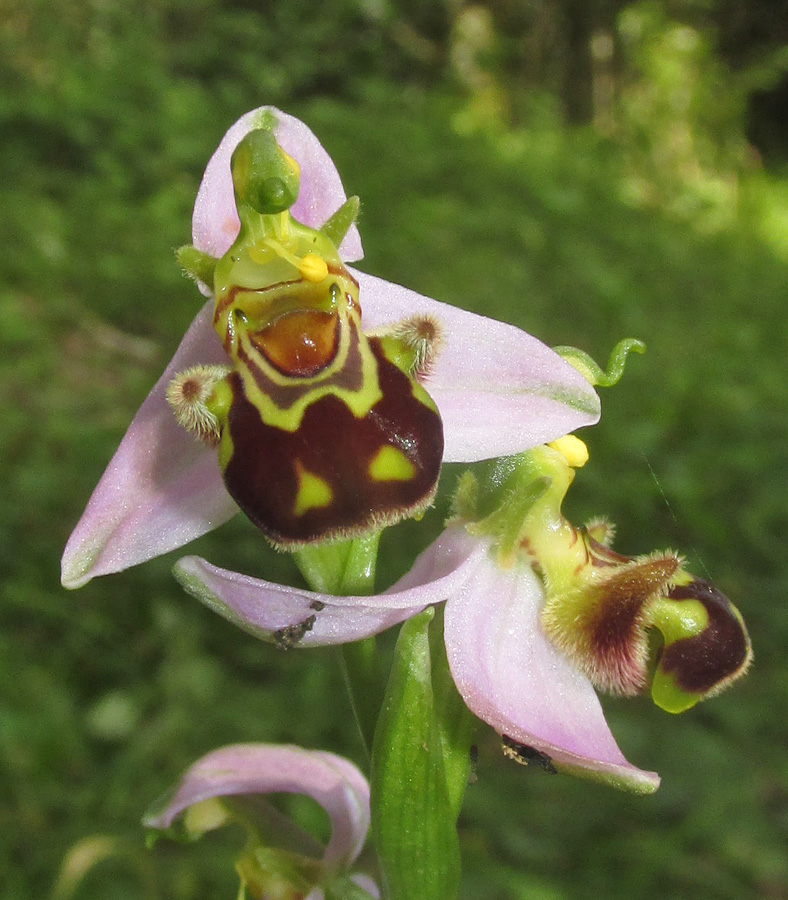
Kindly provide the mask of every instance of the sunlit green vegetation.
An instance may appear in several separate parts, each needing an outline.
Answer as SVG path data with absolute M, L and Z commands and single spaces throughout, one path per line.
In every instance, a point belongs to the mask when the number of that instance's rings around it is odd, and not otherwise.
M 465 900 L 552 900 L 788 897 L 788 764 L 784 710 L 788 707 L 785 535 L 788 531 L 787 369 L 788 193 L 779 125 L 749 116 L 786 71 L 786 52 L 771 29 L 746 28 L 776 14 L 767 2 L 497 3 L 465 9 L 449 3 L 276 0 L 268 10 L 229 0 L 73 4 L 63 0 L 9 1 L 0 7 L 0 372 L 0 465 L 5 500 L 0 508 L 0 773 L 0 862 L 4 899 L 49 897 L 64 859 L 99 859 L 73 893 L 76 900 L 233 897 L 232 834 L 189 847 L 144 848 L 139 820 L 146 807 L 196 756 L 237 740 L 292 741 L 361 758 L 333 652 L 284 653 L 244 635 L 185 596 L 168 574 L 175 555 L 68 593 L 59 586 L 59 553 L 114 448 L 202 300 L 174 263 L 173 248 L 188 241 L 191 207 L 202 168 L 226 128 L 246 109 L 269 102 L 305 119 L 335 158 L 349 193 L 361 195 L 365 269 L 447 301 L 514 322 L 552 344 L 575 344 L 602 361 L 619 337 L 645 340 L 648 354 L 631 360 L 622 383 L 603 395 L 603 421 L 586 436 L 593 456 L 572 493 L 575 518 L 607 513 L 617 524 L 623 553 L 676 546 L 739 605 L 750 626 L 757 662 L 744 684 L 677 719 L 643 701 L 607 703 L 614 732 L 632 761 L 663 774 L 662 790 L 645 800 L 517 767 L 501 758 L 493 734 L 486 734 L 462 821 Z M 240 517 L 192 548 L 222 566 L 285 580 L 297 579 L 296 569 Z M 392 579 L 407 563 L 406 553 L 439 529 L 455 472 L 448 470 L 437 509 L 389 542 L 383 574 Z M 79 845 L 98 834 L 110 844 Z M 572 58 L 573 40 L 589 52 Z

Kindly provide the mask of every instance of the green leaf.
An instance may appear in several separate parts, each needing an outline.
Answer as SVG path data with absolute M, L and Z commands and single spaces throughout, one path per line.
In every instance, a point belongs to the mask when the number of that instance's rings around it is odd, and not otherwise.
M 435 719 L 441 742 L 448 795 L 455 821 L 459 815 L 465 791 L 469 780 L 471 765 L 471 748 L 478 721 L 468 708 L 456 688 L 449 666 L 445 648 L 443 626 L 443 607 L 436 609 L 436 616 L 429 635 L 431 653 Z
M 448 792 L 442 738 L 436 715 L 431 673 L 429 626 L 435 611 L 429 608 L 404 624 L 397 642 L 394 661 L 374 740 L 371 783 L 372 826 L 388 900 L 453 900 L 457 895 L 460 873 L 460 858 L 455 809 Z

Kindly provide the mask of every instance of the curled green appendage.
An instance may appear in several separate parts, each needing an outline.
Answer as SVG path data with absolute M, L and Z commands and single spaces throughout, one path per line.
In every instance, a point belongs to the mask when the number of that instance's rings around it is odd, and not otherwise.
M 558 346 L 553 349 L 586 378 L 592 386 L 609 387 L 615 385 L 623 375 L 627 356 L 630 352 L 645 353 L 646 345 L 640 340 L 632 338 L 626 338 L 617 343 L 610 355 L 608 361 L 607 370 L 603 370 L 589 355 L 577 348 L 569 346 Z
M 244 204 L 262 215 L 273 215 L 289 209 L 297 198 L 299 186 L 299 166 L 277 143 L 272 131 L 265 129 L 255 129 L 245 135 L 232 155 L 231 164 L 233 183 L 239 208 Z
M 176 258 L 186 275 L 209 286 L 213 285 L 215 271 L 218 259 L 204 252 L 189 244 L 176 249 Z
M 338 248 L 350 228 L 357 219 L 360 209 L 360 200 L 358 196 L 354 196 L 347 199 L 321 227 L 320 232 L 326 236 Z

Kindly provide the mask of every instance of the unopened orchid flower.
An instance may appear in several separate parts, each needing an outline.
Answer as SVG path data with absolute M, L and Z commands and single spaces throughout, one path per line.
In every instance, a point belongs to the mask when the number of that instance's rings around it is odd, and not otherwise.
M 175 575 L 189 592 L 219 613 L 259 637 L 286 646 L 310 646 L 358 640 L 414 615 L 424 607 L 445 601 L 444 632 L 447 658 L 454 682 L 467 707 L 502 736 L 506 754 L 523 763 L 534 762 L 549 771 L 567 771 L 645 794 L 658 788 L 659 776 L 628 764 L 608 728 L 595 689 L 630 696 L 650 687 L 655 703 L 669 712 L 680 712 L 723 689 L 746 670 L 752 656 L 743 619 L 727 598 L 712 586 L 688 573 L 681 558 L 669 551 L 629 559 L 611 550 L 612 526 L 601 520 L 577 529 L 560 512 L 564 495 L 586 457 L 585 444 L 572 435 L 496 463 L 482 481 L 468 472 L 461 478 L 455 502 L 456 515 L 441 536 L 418 558 L 408 574 L 384 593 L 368 597 L 339 597 L 281 586 L 216 568 L 198 557 L 185 557 L 176 566 Z M 653 634 L 662 636 L 656 650 Z
M 364 874 L 349 874 L 366 841 L 370 821 L 369 786 L 361 772 L 347 760 L 332 753 L 307 750 L 294 745 L 246 744 L 230 745 L 211 752 L 194 764 L 183 776 L 175 788 L 142 822 L 156 837 L 158 832 L 192 841 L 212 830 L 230 824 L 241 826 L 248 838 L 235 866 L 242 884 L 239 897 L 251 900 L 322 900 L 326 897 L 376 898 L 380 895 L 373 881 Z M 328 813 L 332 834 L 326 846 L 288 819 L 264 798 L 273 794 L 299 794 L 312 798 Z
M 176 548 L 222 524 L 241 508 L 276 546 L 294 548 L 317 541 L 360 536 L 423 510 L 432 500 L 441 462 L 470 462 L 520 452 L 598 420 L 599 399 L 585 378 L 553 351 L 517 328 L 440 303 L 347 266 L 363 255 L 355 220 L 359 201 L 347 198 L 331 159 L 305 124 L 270 107 L 243 116 L 227 133 L 209 163 L 199 189 L 193 217 L 193 244 L 179 251 L 180 262 L 209 299 L 191 325 L 170 364 L 138 412 L 70 538 L 62 559 L 62 583 L 74 589 L 98 575 L 116 572 Z

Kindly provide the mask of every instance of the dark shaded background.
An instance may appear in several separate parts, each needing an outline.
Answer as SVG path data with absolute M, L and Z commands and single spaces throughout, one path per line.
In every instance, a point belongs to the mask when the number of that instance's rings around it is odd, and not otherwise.
M 788 12 L 785 2 L 506 0 L 474 5 L 416 0 L 277 0 L 273 2 L 8 0 L 0 4 L 0 430 L 3 501 L 0 511 L 0 862 L 4 898 L 48 897 L 65 858 L 88 869 L 75 898 L 195 898 L 235 896 L 232 853 L 237 835 L 217 835 L 194 849 L 162 844 L 146 852 L 138 822 L 147 805 L 193 760 L 215 746 L 239 740 L 291 741 L 360 758 L 334 652 L 282 653 L 241 633 L 183 595 L 168 573 L 176 554 L 67 594 L 59 585 L 58 561 L 63 545 L 114 448 L 202 301 L 175 265 L 172 249 L 188 240 L 191 207 L 204 164 L 226 128 L 245 110 L 269 102 L 305 119 L 333 154 L 349 192 L 361 194 L 365 269 L 453 303 L 514 322 L 553 344 L 575 344 L 602 361 L 619 337 L 640 336 L 650 349 L 603 398 L 603 422 L 586 436 L 593 460 L 578 476 L 571 503 L 574 519 L 605 513 L 617 522 L 622 553 L 676 546 L 740 606 L 751 628 L 757 660 L 747 681 L 677 719 L 643 701 L 607 702 L 611 724 L 630 760 L 663 774 L 663 787 L 653 798 L 637 798 L 507 763 L 488 733 L 462 819 L 465 899 L 787 898 L 788 800 L 785 713 L 788 694 L 785 542 L 788 488 L 785 296 L 788 271 L 788 76 Z M 293 581 L 296 571 L 240 518 L 188 548 L 226 567 Z M 384 575 L 391 580 L 440 525 L 456 472 L 448 469 L 438 505 L 421 526 L 404 525 L 388 543 Z

